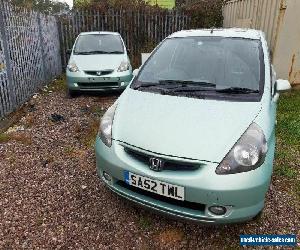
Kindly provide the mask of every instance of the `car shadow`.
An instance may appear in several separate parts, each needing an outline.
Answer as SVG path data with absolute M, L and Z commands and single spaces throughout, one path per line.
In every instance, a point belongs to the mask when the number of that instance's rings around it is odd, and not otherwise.
M 79 96 L 88 97 L 113 97 L 120 96 L 124 90 L 107 90 L 103 91 L 81 91 L 79 95 Z

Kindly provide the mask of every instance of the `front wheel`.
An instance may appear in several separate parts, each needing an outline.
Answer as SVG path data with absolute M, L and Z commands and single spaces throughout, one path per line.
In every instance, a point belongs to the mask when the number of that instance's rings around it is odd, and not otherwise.
M 79 95 L 79 91 L 68 89 L 67 93 L 68 97 L 73 98 L 78 96 Z

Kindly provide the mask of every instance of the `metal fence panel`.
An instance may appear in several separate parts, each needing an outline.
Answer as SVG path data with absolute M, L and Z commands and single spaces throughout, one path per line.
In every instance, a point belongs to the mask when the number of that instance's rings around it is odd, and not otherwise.
M 59 39 L 56 18 L 40 14 L 36 12 L 14 6 L 5 1 L 0 0 L 0 92 L 0 118 L 17 108 L 23 103 L 41 86 L 61 73 L 61 65 Z

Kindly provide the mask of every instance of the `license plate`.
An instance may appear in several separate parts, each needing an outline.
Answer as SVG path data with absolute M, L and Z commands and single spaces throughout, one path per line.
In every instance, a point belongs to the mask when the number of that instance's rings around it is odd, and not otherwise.
M 87 79 L 91 82 L 99 82 L 99 80 L 106 81 L 110 80 L 112 78 L 108 77 L 99 77 L 95 78 L 89 78 Z
M 125 182 L 130 185 L 147 191 L 161 195 L 167 197 L 179 200 L 184 200 L 184 187 L 175 185 L 146 177 L 135 174 L 128 171 L 124 171 L 125 178 Z

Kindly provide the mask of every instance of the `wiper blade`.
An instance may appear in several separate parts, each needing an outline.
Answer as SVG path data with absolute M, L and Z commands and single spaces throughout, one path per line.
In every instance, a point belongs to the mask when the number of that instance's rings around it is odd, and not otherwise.
M 134 84 L 133 89 L 135 89 L 136 90 L 140 88 L 155 87 L 160 87 L 165 85 L 169 86 L 171 85 L 172 88 L 172 85 L 170 84 L 166 83 L 143 83 L 145 84 L 140 83 L 135 85 Z
M 183 80 L 160 80 L 159 83 L 150 83 L 138 84 L 133 87 L 133 89 L 145 88 L 150 87 L 155 87 L 159 88 L 161 87 L 166 88 L 172 90 L 183 90 L 181 91 L 189 90 L 193 91 L 199 89 L 197 90 L 201 90 L 205 88 L 203 87 L 214 87 L 217 85 L 212 83 L 207 82 Z M 200 86 L 202 87 L 204 88 L 200 88 Z
M 119 51 L 109 51 L 106 53 L 111 54 L 122 54 L 125 52 Z
M 179 84 L 183 87 L 188 86 L 193 86 L 198 85 L 196 86 L 211 87 L 216 87 L 216 84 L 205 81 L 201 81 L 185 80 L 160 80 L 159 83 L 172 83 Z
M 74 54 L 84 55 L 93 54 L 108 54 L 108 52 L 106 51 L 85 51 L 81 52 L 74 52 Z
M 247 88 L 233 87 L 229 87 L 231 88 L 217 89 L 216 88 L 216 92 L 225 93 L 244 94 L 253 93 L 259 93 L 259 90 L 256 90 Z

